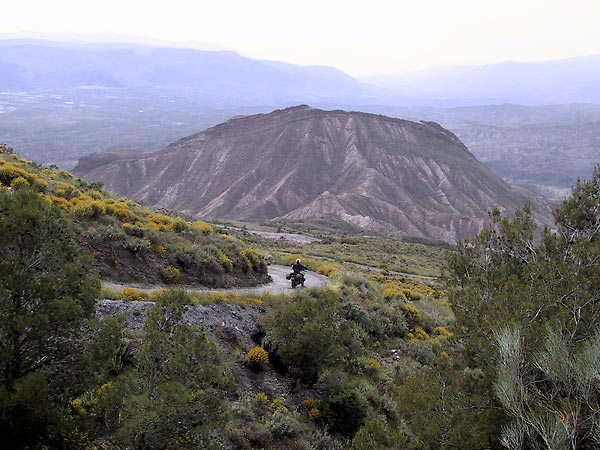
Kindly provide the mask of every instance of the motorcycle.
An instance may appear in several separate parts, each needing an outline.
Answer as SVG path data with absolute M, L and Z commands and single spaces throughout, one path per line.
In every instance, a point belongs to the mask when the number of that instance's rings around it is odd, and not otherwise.
M 296 273 L 292 272 L 286 276 L 286 279 L 291 280 L 291 286 L 293 290 L 296 286 L 300 285 L 304 287 L 305 280 L 305 276 L 302 272 Z

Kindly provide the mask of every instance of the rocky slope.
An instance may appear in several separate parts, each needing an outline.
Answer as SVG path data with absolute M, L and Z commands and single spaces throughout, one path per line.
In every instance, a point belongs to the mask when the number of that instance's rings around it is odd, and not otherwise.
M 327 111 L 300 106 L 263 114 L 238 117 L 170 145 L 162 151 L 135 156 L 130 154 L 94 155 L 81 159 L 74 172 L 90 181 L 103 181 L 107 189 L 154 206 L 164 206 L 201 218 L 225 218 L 257 221 L 333 217 L 367 229 L 452 242 L 478 232 L 486 221 L 488 210 L 497 206 L 509 212 L 532 200 L 536 215 L 543 222 L 550 222 L 549 209 L 541 199 L 510 187 L 476 159 L 453 133 L 432 122 L 414 122 L 359 112 Z

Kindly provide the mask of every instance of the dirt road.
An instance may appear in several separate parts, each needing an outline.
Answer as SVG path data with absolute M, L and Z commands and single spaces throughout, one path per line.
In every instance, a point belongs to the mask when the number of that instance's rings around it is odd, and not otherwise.
M 268 272 L 273 281 L 270 283 L 260 286 L 251 288 L 217 289 L 213 289 L 193 287 L 185 288 L 189 292 L 225 292 L 239 294 L 261 294 L 266 292 L 275 293 L 291 292 L 292 290 L 290 281 L 285 279 L 285 276 L 292 271 L 288 266 L 272 265 L 268 267 Z M 102 282 L 102 286 L 110 289 L 117 290 L 124 288 L 133 288 L 141 290 L 145 292 L 149 292 L 167 287 L 162 285 L 131 284 L 108 282 Z M 306 275 L 305 287 L 316 287 L 328 285 L 330 281 L 328 277 L 308 271 Z M 302 289 L 300 286 L 295 289 Z

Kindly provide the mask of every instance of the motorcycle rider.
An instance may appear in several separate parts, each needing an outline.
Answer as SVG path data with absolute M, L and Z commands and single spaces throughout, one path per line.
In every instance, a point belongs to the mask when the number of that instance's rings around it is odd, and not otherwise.
M 292 278 L 292 289 L 296 285 L 300 285 L 304 287 L 305 280 L 304 275 L 301 271 L 308 270 L 305 266 L 301 264 L 301 260 L 297 258 L 295 264 L 292 265 L 293 274 L 290 274 L 290 278 Z
M 296 274 L 300 273 L 301 271 L 308 270 L 305 266 L 301 264 L 301 260 L 300 259 L 296 259 L 296 261 L 292 266 L 293 273 Z

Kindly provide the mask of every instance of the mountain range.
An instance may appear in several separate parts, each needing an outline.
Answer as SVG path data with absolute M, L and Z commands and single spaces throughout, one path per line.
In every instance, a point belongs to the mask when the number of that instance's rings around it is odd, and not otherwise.
M 533 104 L 600 103 L 600 54 L 546 62 L 509 62 L 476 66 L 444 67 L 400 74 L 368 77 L 358 80 L 340 70 L 327 66 L 300 66 L 282 62 L 252 59 L 233 52 L 169 47 L 138 43 L 92 43 L 60 42 L 36 39 L 0 39 L 0 92 L 23 92 L 85 88 L 119 88 L 137 91 L 156 92 L 207 101 L 234 102 L 239 105 L 248 104 L 276 105 L 294 102 L 340 102 L 344 104 L 392 104 L 442 106 L 462 106 L 506 103 Z
M 0 141 L 9 144 L 24 156 L 42 163 L 53 163 L 67 169 L 74 167 L 79 157 L 93 152 L 127 150 L 150 151 L 159 150 L 172 142 L 240 114 L 254 114 L 305 102 L 324 109 L 358 110 L 413 120 L 428 120 L 438 122 L 455 133 L 476 156 L 506 181 L 535 191 L 556 200 L 563 199 L 578 178 L 587 178 L 600 160 L 600 106 L 589 102 L 599 102 L 600 68 L 599 57 L 593 56 L 540 63 L 507 63 L 491 65 L 435 69 L 408 74 L 357 80 L 332 67 L 303 67 L 279 62 L 255 60 L 232 52 L 162 47 L 154 43 L 79 43 L 29 39 L 0 39 Z M 500 102 L 524 103 L 530 105 L 492 104 Z M 549 105 L 564 101 L 570 104 Z
M 366 90 L 365 86 L 345 73 L 332 67 L 318 66 L 298 66 L 281 62 L 257 60 L 245 57 L 231 51 L 213 51 L 179 48 L 152 47 L 139 44 L 124 45 L 114 44 L 73 44 L 32 40 L 0 40 L 0 91 L 19 92 L 76 89 L 117 89 L 147 92 L 219 103 L 235 101 L 237 105 L 252 104 L 275 104 L 324 98 L 343 98 L 359 96 Z
M 476 159 L 453 133 L 432 122 L 415 122 L 359 112 L 325 111 L 303 105 L 258 115 L 235 117 L 226 122 L 173 143 L 161 151 L 141 155 L 136 153 L 98 154 L 82 158 L 73 172 L 89 181 L 102 181 L 107 189 L 150 205 L 174 209 L 199 218 L 262 221 L 294 220 L 326 217 L 342 220 L 367 230 L 453 242 L 478 232 L 487 220 L 488 210 L 498 207 L 509 213 L 531 201 L 539 221 L 550 223 L 549 208 L 542 200 L 524 191 L 511 188 Z

